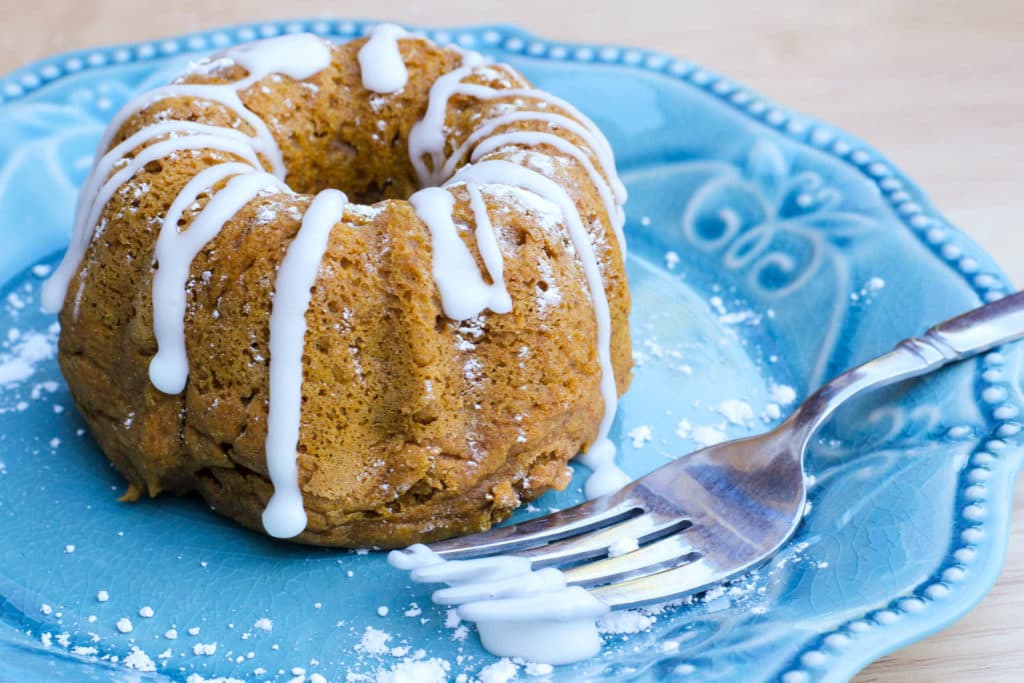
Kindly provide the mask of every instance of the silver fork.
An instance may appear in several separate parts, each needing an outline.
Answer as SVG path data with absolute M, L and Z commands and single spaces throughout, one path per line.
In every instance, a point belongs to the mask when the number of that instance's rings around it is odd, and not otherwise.
M 433 544 L 429 547 L 447 561 L 510 554 L 528 559 L 532 568 L 561 567 L 570 585 L 579 585 L 613 609 L 633 607 L 682 597 L 708 588 L 743 573 L 771 557 L 793 536 L 803 515 L 806 499 L 804 456 L 812 435 L 835 410 L 856 394 L 930 372 L 1024 336 L 1024 290 L 934 326 L 920 337 L 902 340 L 894 350 L 842 374 L 815 392 L 775 429 L 761 435 L 718 444 L 681 457 L 615 492 L 565 510 L 507 527 Z M 608 553 L 618 542 L 631 545 L 634 538 L 639 548 L 623 554 Z

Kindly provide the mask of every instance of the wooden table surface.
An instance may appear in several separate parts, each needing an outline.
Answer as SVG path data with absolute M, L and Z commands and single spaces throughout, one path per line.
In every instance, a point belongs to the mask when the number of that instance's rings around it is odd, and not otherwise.
M 782 3 L 757 2 L 620 1 L 613 10 L 601 7 L 607 3 L 567 0 L 518 0 L 506 4 L 476 0 L 318 2 L 313 0 L 273 1 L 56 0 L 46 3 L 20 3 L 17 11 L 5 12 L 0 41 L 0 73 L 64 50 L 156 38 L 246 21 L 311 17 L 379 18 L 426 26 L 509 22 L 554 39 L 638 45 L 677 55 L 733 77 L 781 103 L 852 132 L 884 152 L 925 190 L 948 218 L 992 253 L 1019 287 L 1024 281 L 1024 12 L 1022 0 L 928 1 L 870 0 L 842 5 L 807 0 Z M 855 679 L 859 682 L 1024 681 L 1024 486 L 1017 486 L 1010 551 L 998 585 L 977 608 L 949 629 L 872 664 Z

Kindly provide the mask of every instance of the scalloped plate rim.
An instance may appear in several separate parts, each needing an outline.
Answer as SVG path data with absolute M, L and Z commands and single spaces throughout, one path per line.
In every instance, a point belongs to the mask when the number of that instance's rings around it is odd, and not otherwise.
M 571 64 L 577 51 L 613 49 L 619 55 L 613 60 L 587 61 L 658 74 L 710 96 L 768 130 L 853 167 L 877 185 L 881 178 L 894 178 L 917 211 L 908 214 L 891 208 L 900 222 L 941 263 L 981 296 L 981 288 L 939 255 L 909 222 L 914 215 L 937 219 L 943 227 L 954 232 L 965 246 L 964 255 L 982 259 L 1004 289 L 1013 287 L 1000 267 L 974 240 L 947 221 L 918 186 L 891 161 L 868 144 L 848 132 L 778 104 L 753 89 L 682 58 L 645 48 L 548 39 L 513 24 L 500 23 L 426 28 L 405 24 L 406 28 L 432 37 L 442 33 L 453 39 L 465 34 L 493 49 L 531 59 Z M 119 43 L 63 52 L 25 65 L 0 76 L 0 107 L 27 97 L 68 76 L 113 65 L 155 61 L 196 54 L 258 38 L 307 30 L 328 38 L 349 39 L 362 35 L 364 29 L 383 20 L 369 19 L 311 18 L 245 22 L 143 41 Z M 813 679 L 832 681 L 848 680 L 867 665 L 892 652 L 931 635 L 956 622 L 980 602 L 991 589 L 1002 570 L 1007 552 L 1015 486 L 1024 466 L 1021 444 L 1015 443 L 996 460 L 993 473 L 997 488 L 986 500 L 990 503 L 1003 501 L 982 523 L 991 534 L 991 553 L 973 566 L 980 570 L 973 581 L 953 583 L 948 596 L 942 598 L 929 621 L 914 626 L 880 625 L 894 636 L 884 646 L 858 653 L 856 648 L 834 652 L 827 670 L 804 670 L 799 663 L 804 654 L 815 649 L 813 637 L 790 659 L 793 670 Z M 508 39 L 519 39 L 524 47 L 535 44 L 544 46 L 545 53 L 552 48 L 565 49 L 563 58 L 506 49 Z M 762 105 L 757 114 L 725 97 L 740 89 L 748 95 L 744 102 L 759 101 Z M 796 135 L 817 128 L 832 136 L 820 147 Z M 91 64 L 91 55 L 116 55 L 120 53 L 128 57 Z M 802 126 L 798 133 L 781 125 L 797 116 Z M 716 92 L 709 86 L 719 82 L 730 84 L 726 92 Z M 878 163 L 885 169 L 883 176 L 874 175 L 868 168 Z M 79 67 L 68 71 L 58 66 L 78 59 Z M 153 53 L 143 57 L 130 53 L 149 46 Z M 639 55 L 635 62 L 620 59 L 622 52 Z M 847 150 L 842 154 L 831 149 L 834 143 L 844 144 Z M 766 119 L 765 113 L 778 112 L 776 125 Z M 979 443 L 997 438 L 994 431 L 979 439 Z M 849 158 L 858 151 L 864 155 L 862 163 Z M 238 31 L 254 32 L 250 38 L 239 38 Z M 276 31 L 270 36 L 260 35 L 267 26 Z M 700 83 L 687 77 L 697 73 L 703 74 Z M 213 38 L 222 33 L 229 41 L 220 43 Z M 208 41 L 194 47 L 188 43 L 197 39 Z M 493 43 L 485 40 L 489 33 L 498 37 Z M 172 51 L 163 51 L 164 45 L 176 45 Z M 652 59 L 662 68 L 647 66 Z M 348 24 L 352 31 L 336 30 Z M 938 574 L 953 565 L 939 567 Z M 681 65 L 677 72 L 668 65 Z

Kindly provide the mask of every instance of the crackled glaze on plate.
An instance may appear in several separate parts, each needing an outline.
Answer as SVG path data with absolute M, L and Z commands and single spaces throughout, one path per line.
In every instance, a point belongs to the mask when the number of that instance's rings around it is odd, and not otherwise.
M 882 157 L 852 137 L 782 108 L 719 75 L 647 50 L 553 43 L 504 26 L 427 32 L 431 38 L 480 50 L 522 70 L 538 85 L 575 103 L 608 133 L 630 193 L 627 228 L 637 370 L 612 431 L 625 470 L 635 476 L 695 448 L 702 426 L 735 437 L 772 424 L 773 387 L 794 386 L 801 397 L 822 381 L 944 318 L 1005 293 L 1009 284 L 990 258 L 937 215 L 917 189 Z M 30 376 L 0 388 L 0 676 L 22 680 L 184 680 L 190 675 L 288 680 L 296 667 L 332 680 L 391 669 L 416 652 L 449 662 L 449 675 L 476 675 L 495 660 L 445 622 L 445 611 L 429 604 L 429 590 L 386 568 L 383 556 L 296 547 L 241 530 L 191 500 L 160 499 L 127 506 L 114 501 L 123 484 L 85 434 L 52 358 L 39 357 Z M 810 453 L 811 507 L 797 536 L 769 565 L 725 589 L 647 617 L 649 630 L 609 636 L 599 658 L 553 671 L 553 680 L 844 680 L 879 655 L 946 625 L 971 607 L 993 584 L 1004 553 L 1013 480 L 1020 464 L 1021 353 L 1013 347 L 851 406 L 837 416 Z M 163 83 L 189 59 L 230 44 L 285 32 L 310 31 L 340 40 L 362 34 L 369 23 L 314 21 L 246 26 L 151 43 L 73 53 L 32 65 L 0 80 L 0 280 L 4 299 L 0 319 L 0 369 L 18 355 L 29 332 L 53 344 L 52 318 L 38 312 L 39 262 L 52 264 L 66 241 L 76 194 L 106 121 L 131 94 Z M 357 649 L 368 626 L 390 633 L 389 647 L 412 646 L 403 657 Z M 579 477 L 567 491 L 546 496 L 516 518 L 580 501 Z M 753 418 L 731 422 L 722 404 L 739 398 L 754 409 Z M 156 672 L 130 671 L 124 662 L 144 662 L 132 649 L 148 653 Z

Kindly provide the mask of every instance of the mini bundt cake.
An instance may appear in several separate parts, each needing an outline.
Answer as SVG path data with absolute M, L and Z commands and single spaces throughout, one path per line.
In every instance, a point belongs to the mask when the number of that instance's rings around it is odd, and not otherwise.
M 394 25 L 380 25 L 367 37 L 337 46 L 305 33 L 246 44 L 192 65 L 178 80 L 130 101 L 111 122 L 79 199 L 74 235 L 63 261 L 43 289 L 44 306 L 61 314 L 59 360 L 74 400 L 103 451 L 130 483 L 127 497 L 196 491 L 219 513 L 272 535 L 320 545 L 396 547 L 484 529 L 505 518 L 521 503 L 570 481 L 568 461 L 583 448 L 600 475 L 591 480 L 597 488 L 622 484 L 606 437 L 618 397 L 630 384 L 629 296 L 623 262 L 623 192 L 608 143 L 592 122 L 566 102 L 534 88 L 510 66 L 486 63 L 480 55 L 407 35 Z

